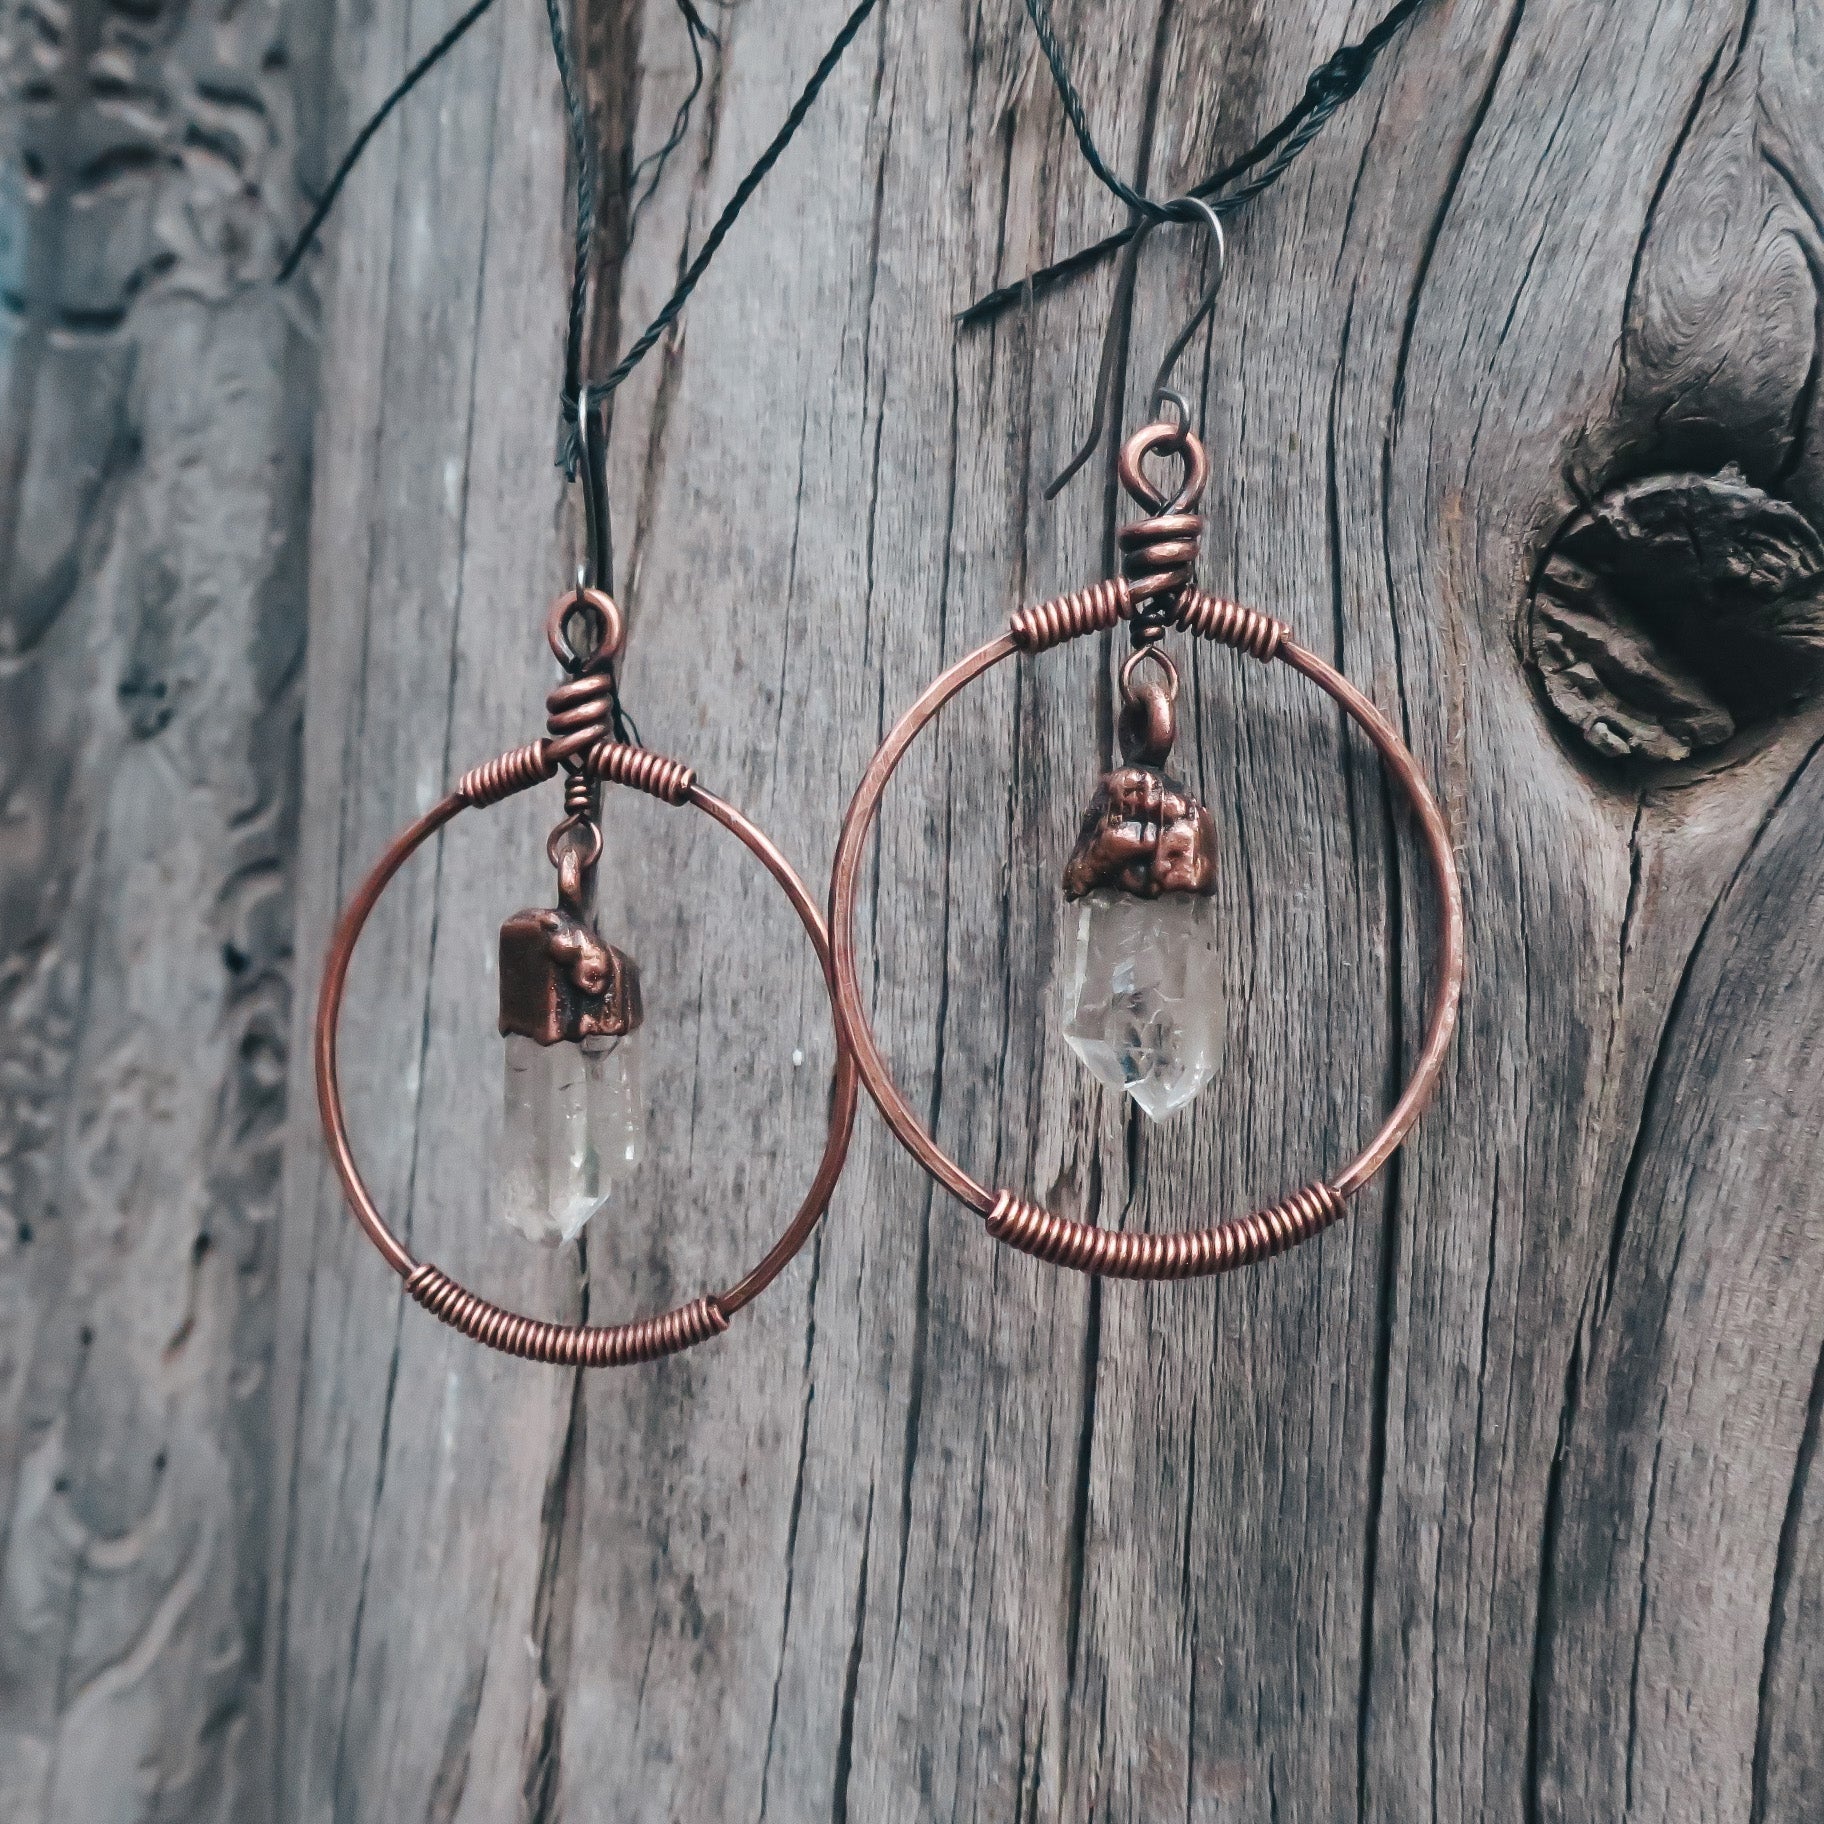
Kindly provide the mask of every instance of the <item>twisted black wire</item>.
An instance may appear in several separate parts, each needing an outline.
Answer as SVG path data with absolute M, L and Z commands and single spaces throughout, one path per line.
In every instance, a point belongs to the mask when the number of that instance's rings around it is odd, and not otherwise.
M 595 150 L 586 108 L 570 51 L 562 17 L 563 0 L 545 0 L 551 42 L 560 81 L 576 173 L 576 213 L 573 243 L 574 257 L 567 318 L 563 396 L 574 401 L 579 385 L 596 202 L 596 167 Z M 560 435 L 560 456 L 568 478 L 574 479 L 576 443 L 573 425 Z M 610 587 L 598 579 L 598 586 Z
M 615 391 L 675 321 L 740 214 L 798 130 L 825 83 L 880 0 L 859 0 L 827 49 L 772 141 L 745 174 L 665 305 L 613 369 L 601 381 L 588 383 L 588 399 L 599 404 Z M 567 421 L 574 425 L 575 395 L 571 392 L 563 402 Z
M 639 217 L 656 192 L 670 158 L 684 140 L 691 112 L 704 86 L 706 69 L 703 46 L 706 42 L 720 48 L 721 38 L 705 21 L 693 0 L 674 0 L 684 21 L 693 62 L 692 83 L 675 112 L 671 130 L 663 144 L 640 160 L 628 178 L 628 191 L 639 190 L 629 218 L 629 241 Z
M 1221 213 L 1231 212 L 1276 183 L 1334 114 L 1361 89 L 1385 46 L 1426 0 L 1398 0 L 1358 43 L 1344 45 L 1310 74 L 1299 101 L 1243 154 L 1192 187 L 1188 194 L 1208 201 Z M 1111 171 L 1094 142 L 1085 109 L 1049 23 L 1049 0 L 1026 0 L 1027 10 L 1066 113 L 1091 170 L 1135 215 L 1138 221 L 1011 284 L 990 291 L 957 315 L 959 326 L 988 321 L 1010 305 L 1080 275 L 1129 243 L 1140 221 L 1164 219 L 1172 208 L 1158 203 L 1129 186 Z M 1258 165 L 1264 167 L 1247 184 L 1226 188 Z
M 799 129 L 832 72 L 880 0 L 859 0 L 823 55 L 779 130 L 740 182 L 665 305 L 614 368 L 601 382 L 584 383 L 581 368 L 598 189 L 597 161 L 586 106 L 563 19 L 563 0 L 545 0 L 549 31 L 563 95 L 577 187 L 572 273 L 569 289 L 557 461 L 572 481 L 586 449 L 578 434 L 578 405 L 597 411 L 669 329 L 696 288 L 737 219 Z M 366 147 L 394 108 L 490 8 L 494 0 L 472 0 L 472 4 L 413 66 L 357 134 L 276 275 L 281 284 L 296 269 Z M 721 43 L 692 0 L 675 0 L 689 35 L 694 64 L 693 81 L 664 144 L 636 167 L 628 183 L 631 190 L 650 167 L 651 179 L 632 211 L 636 217 L 681 139 L 703 81 L 702 42 Z M 586 451 L 591 473 L 584 478 L 603 521 L 601 550 L 613 549 L 606 527 L 605 437 L 590 436 Z M 639 731 L 625 710 L 611 672 L 609 712 L 617 739 L 638 744 Z M 591 585 L 611 590 L 612 577 L 590 575 Z
M 405 75 L 357 133 L 303 227 L 280 264 L 274 283 L 283 284 L 293 274 L 327 217 L 345 183 L 369 142 L 397 105 L 490 8 L 495 0 L 475 0 Z
M 1138 216 L 1155 220 L 1163 219 L 1165 210 L 1121 179 L 1107 164 L 1096 144 L 1088 122 L 1085 105 L 1070 76 L 1062 52 L 1051 26 L 1050 0 L 1025 0 L 1027 16 L 1049 67 L 1065 114 L 1073 129 L 1084 157 L 1096 177 Z

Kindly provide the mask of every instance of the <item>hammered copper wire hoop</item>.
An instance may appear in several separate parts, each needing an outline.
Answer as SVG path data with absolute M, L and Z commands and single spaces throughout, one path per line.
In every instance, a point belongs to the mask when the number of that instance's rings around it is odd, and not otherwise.
M 1283 662 L 1327 692 L 1367 734 L 1415 813 L 1436 886 L 1440 918 L 1439 971 L 1422 1048 L 1411 1077 L 1393 1109 L 1361 1152 L 1332 1180 L 1315 1182 L 1275 1204 L 1206 1228 L 1150 1233 L 1107 1230 L 1058 1216 L 1013 1190 L 988 1190 L 938 1145 L 895 1083 L 862 1004 L 853 928 L 861 860 L 887 784 L 909 747 L 942 707 L 982 674 L 1017 651 L 1035 654 L 1132 619 L 1141 606 L 1143 592 L 1121 576 L 1013 614 L 1007 630 L 939 675 L 900 718 L 877 750 L 845 814 L 832 874 L 830 906 L 837 1018 L 865 1086 L 903 1146 L 951 1193 L 982 1216 L 995 1240 L 1052 1263 L 1114 1278 L 1179 1279 L 1223 1272 L 1267 1258 L 1307 1239 L 1341 1217 L 1347 1200 L 1375 1176 L 1412 1128 L 1435 1088 L 1455 1023 L 1464 967 L 1463 901 L 1447 828 L 1412 754 L 1373 704 L 1332 667 L 1294 642 L 1285 625 L 1253 609 L 1186 587 L 1172 604 L 1171 625 L 1262 660 Z
M 838 1023 L 829 1130 L 819 1168 L 803 1201 L 768 1253 L 735 1285 L 647 1319 L 609 1326 L 557 1324 L 512 1312 L 474 1294 L 429 1262 L 418 1261 L 390 1230 L 361 1177 L 348 1137 L 338 1078 L 336 1045 L 348 969 L 365 922 L 396 873 L 423 843 L 465 809 L 484 807 L 555 775 L 562 762 L 558 742 L 541 739 L 472 768 L 449 794 L 395 837 L 341 914 L 328 953 L 315 1021 L 315 1069 L 322 1126 L 349 1208 L 364 1232 L 420 1305 L 471 1339 L 510 1355 L 552 1364 L 589 1367 L 630 1365 L 677 1352 L 725 1331 L 732 1316 L 765 1289 L 803 1245 L 827 1204 L 846 1157 L 857 1104 L 857 1072 Z M 691 768 L 641 749 L 602 739 L 589 751 L 584 768 L 592 777 L 645 792 L 673 806 L 691 804 L 736 836 L 780 884 L 812 941 L 835 1009 L 832 958 L 824 923 L 807 887 L 775 844 L 734 807 L 696 783 Z

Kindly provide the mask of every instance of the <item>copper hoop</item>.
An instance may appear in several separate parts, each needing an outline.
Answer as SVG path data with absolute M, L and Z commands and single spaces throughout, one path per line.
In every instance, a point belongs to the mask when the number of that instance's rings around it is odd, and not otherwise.
M 766 1255 L 736 1284 L 652 1318 L 611 1326 L 557 1324 L 516 1314 L 469 1292 L 434 1265 L 416 1260 L 388 1227 L 361 1176 L 348 1138 L 335 1054 L 348 969 L 363 927 L 391 880 L 417 848 L 465 809 L 490 804 L 551 776 L 557 765 L 541 741 L 470 770 L 454 790 L 394 838 L 341 914 L 327 955 L 315 1020 L 315 1078 L 324 1133 L 350 1212 L 413 1298 L 435 1316 L 478 1342 L 514 1356 L 569 1366 L 620 1366 L 673 1354 L 726 1330 L 730 1318 L 768 1286 L 802 1246 L 823 1213 L 845 1161 L 858 1099 L 856 1068 L 838 1024 L 829 1131 L 818 1169 L 803 1202 Z M 803 881 L 774 843 L 738 810 L 696 783 L 688 768 L 643 751 L 604 741 L 589 755 L 588 770 L 601 779 L 643 790 L 669 804 L 691 804 L 736 836 L 765 866 L 785 892 L 813 944 L 835 1007 L 832 956 L 822 917 Z
M 833 868 L 830 900 L 837 1020 L 865 1086 L 902 1145 L 952 1194 L 982 1216 L 995 1239 L 1050 1262 L 1113 1277 L 1174 1280 L 1228 1271 L 1285 1251 L 1338 1219 L 1348 1200 L 1377 1174 L 1410 1131 L 1436 1087 L 1456 1019 L 1465 959 L 1462 895 L 1447 828 L 1415 760 L 1389 722 L 1346 678 L 1292 640 L 1283 623 L 1221 599 L 1188 591 L 1173 614 L 1176 626 L 1262 659 L 1279 659 L 1326 691 L 1367 734 L 1415 813 L 1434 878 L 1441 920 L 1439 975 L 1418 1063 L 1394 1107 L 1365 1147 L 1336 1178 L 1312 1184 L 1271 1206 L 1207 1228 L 1150 1234 L 1103 1229 L 1058 1216 L 1015 1192 L 988 1190 L 938 1145 L 895 1083 L 862 1004 L 853 926 L 861 861 L 886 785 L 910 746 L 943 706 L 988 670 L 1017 651 L 1037 652 L 1130 619 L 1138 605 L 1118 582 L 1016 612 L 1006 631 L 940 674 L 899 719 L 873 757 L 845 815 Z

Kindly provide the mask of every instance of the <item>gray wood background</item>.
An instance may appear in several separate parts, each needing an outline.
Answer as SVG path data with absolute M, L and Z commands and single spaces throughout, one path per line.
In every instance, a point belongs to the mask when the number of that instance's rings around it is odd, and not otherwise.
M 379 136 L 295 297 L 259 285 L 308 179 L 452 12 L 393 0 L 315 11 L 10 0 L 5 83 L 17 139 L 5 217 L 4 817 L 0 817 L 0 1815 L 24 1819 L 519 1820 L 1809 1820 L 1824 1815 L 1824 1092 L 1820 1091 L 1824 593 L 1824 20 L 1803 4 L 1438 0 L 1288 180 L 1236 223 L 1223 302 L 1187 364 L 1215 461 L 1204 582 L 1279 612 L 1398 718 L 1439 787 L 1464 866 L 1473 941 L 1463 1029 L 1437 1108 L 1385 1181 L 1320 1242 L 1240 1278 L 1186 1288 L 1099 1287 L 999 1251 L 864 1118 L 831 1218 L 799 1263 L 717 1344 L 656 1368 L 584 1380 L 479 1354 L 410 1306 L 342 1213 L 317 1140 L 304 1034 L 332 913 L 386 838 L 466 764 L 537 731 L 548 674 L 538 624 L 575 545 L 551 451 L 565 248 L 560 110 L 539 8 L 507 0 Z M 647 737 L 755 814 L 819 879 L 852 780 L 916 688 L 1027 600 L 1108 570 L 1116 505 L 1091 476 L 1046 508 L 1039 489 L 1081 430 L 1112 273 L 960 336 L 954 309 L 1119 219 L 1080 164 L 1017 8 L 883 6 L 672 336 L 619 397 L 612 447 L 631 705 Z M 901 1078 L 976 1170 L 1102 1222 L 1154 1225 L 1242 1208 L 1343 1159 L 1398 1080 L 1428 987 L 1426 882 L 1369 755 L 1294 678 L 1196 655 L 1194 768 L 1223 830 L 1230 1066 L 1187 1118 L 1138 1128 L 1087 1083 L 1054 1033 L 1062 856 L 1109 739 L 1109 653 L 1077 649 L 996 674 L 913 755 L 888 801 L 864 975 Z M 499 1089 L 489 960 L 499 917 L 545 891 L 538 800 L 462 821 L 400 881 L 363 946 L 344 1047 L 351 1112 L 375 1188 L 412 1244 L 508 1303 L 602 1319 L 720 1285 L 766 1245 L 817 1153 L 832 1046 L 819 978 L 785 904 L 705 821 L 616 799 L 605 919 L 648 983 L 652 1166 L 580 1258 L 536 1255 L 487 1213 Z M 1327 0 L 1071 0 L 1058 19 L 1110 154 L 1164 194 L 1241 148 L 1373 9 Z M 750 0 L 721 12 L 707 90 L 633 237 L 597 338 L 646 321 L 835 30 L 841 6 Z M 627 0 L 592 19 L 598 119 L 635 156 L 662 141 L 690 75 L 675 8 Z M 1133 305 L 1128 418 L 1203 269 L 1193 234 L 1153 239 Z M 313 404 L 307 712 L 296 766 L 304 482 Z M 136 82 L 147 150 L 98 152 Z
M 291 993 L 292 876 L 297 852 L 314 333 L 298 302 L 272 291 L 275 206 L 292 216 L 296 156 L 315 128 L 293 108 L 298 62 L 322 39 L 266 0 L 9 0 L 0 10 L 0 964 L 0 1819 L 84 1824 L 264 1815 L 266 1789 L 245 1787 L 261 1756 L 249 1727 L 262 1659 L 272 1487 L 270 1381 Z

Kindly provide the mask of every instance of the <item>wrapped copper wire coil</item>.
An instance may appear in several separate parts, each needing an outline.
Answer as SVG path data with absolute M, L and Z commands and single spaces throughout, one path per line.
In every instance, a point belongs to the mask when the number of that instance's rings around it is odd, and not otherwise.
M 643 748 L 610 740 L 601 740 L 590 752 L 586 763 L 588 772 L 605 781 L 643 792 L 674 806 L 683 804 L 690 794 L 695 778 L 694 770 L 681 762 L 669 759 Z
M 545 740 L 540 739 L 515 748 L 469 769 L 459 780 L 455 793 L 476 809 L 493 805 L 518 792 L 550 779 L 560 769 Z
M 1204 521 L 1200 513 L 1188 512 L 1150 515 L 1121 528 L 1116 539 L 1123 553 L 1123 575 L 1140 612 L 1156 601 L 1167 606 L 1176 601 L 1188 586 L 1199 554 Z
M 714 1297 L 704 1296 L 652 1318 L 615 1326 L 575 1326 L 552 1323 L 511 1312 L 473 1293 L 429 1262 L 420 1262 L 406 1280 L 406 1290 L 424 1309 L 467 1337 L 509 1355 L 548 1364 L 591 1368 L 634 1365 L 678 1353 L 727 1330 L 728 1321 Z
M 1016 646 L 1029 653 L 1039 653 L 1084 635 L 1110 630 L 1134 612 L 1134 592 L 1125 578 L 1116 578 L 1018 610 L 1009 619 L 1009 632 Z
M 553 687 L 547 697 L 548 746 L 553 759 L 561 764 L 585 754 L 610 733 L 614 690 L 612 676 L 605 669 L 570 677 Z
M 1281 643 L 1290 637 L 1290 630 L 1284 623 L 1259 610 L 1196 590 L 1189 590 L 1179 601 L 1174 623 L 1185 631 L 1230 647 L 1264 662 L 1277 657 Z
M 566 775 L 564 801 L 566 816 L 572 819 L 592 818 L 596 810 L 598 783 L 589 773 L 585 766 Z
M 1320 1181 L 1269 1207 L 1209 1228 L 1153 1234 L 1103 1229 L 1056 1215 L 1038 1203 L 1007 1190 L 1001 1191 L 985 1220 L 988 1233 L 1002 1243 L 1052 1264 L 1109 1277 L 1166 1280 L 1200 1277 L 1254 1264 L 1302 1242 L 1342 1216 L 1345 1199 L 1331 1186 Z
M 1208 457 L 1201 442 L 1183 427 L 1162 420 L 1143 427 L 1124 442 L 1117 467 L 1125 491 L 1144 509 L 1144 517 L 1122 528 L 1116 538 L 1123 555 L 1122 568 L 1134 603 L 1132 631 L 1136 644 L 1155 640 L 1172 619 L 1191 578 L 1200 552 L 1204 520 L 1198 509 L 1209 475 Z M 1183 467 L 1178 489 L 1168 498 L 1145 472 L 1145 460 L 1156 452 L 1178 460 Z

